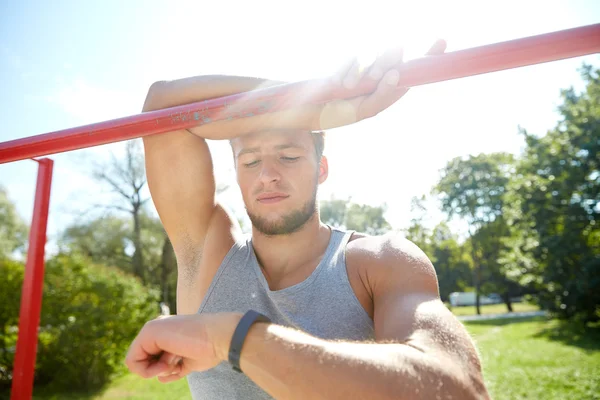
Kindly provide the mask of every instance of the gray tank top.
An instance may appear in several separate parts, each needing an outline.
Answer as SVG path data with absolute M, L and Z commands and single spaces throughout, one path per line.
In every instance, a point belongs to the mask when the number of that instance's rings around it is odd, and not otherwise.
M 260 268 L 250 239 L 234 244 L 219 267 L 197 313 L 236 312 L 243 313 L 252 309 L 267 315 L 274 323 L 298 329 L 317 337 L 329 340 L 374 340 L 373 322 L 356 297 L 350 284 L 346 270 L 345 249 L 352 232 L 331 228 L 331 238 L 322 260 L 310 276 L 298 284 L 276 291 L 270 290 L 267 282 Z M 269 395 L 245 375 L 234 371 L 226 361 L 207 371 L 190 373 L 187 378 L 192 395 L 194 400 L 205 399 L 272 399 Z

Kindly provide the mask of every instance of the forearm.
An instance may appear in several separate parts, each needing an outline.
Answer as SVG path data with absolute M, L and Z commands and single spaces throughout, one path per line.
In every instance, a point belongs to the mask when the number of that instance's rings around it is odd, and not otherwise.
M 259 323 L 253 326 L 246 339 L 242 352 L 241 367 L 245 374 L 275 398 L 284 399 L 422 399 L 472 399 L 474 395 L 468 384 L 468 379 L 460 369 L 449 363 L 444 363 L 410 346 L 398 344 L 333 342 L 318 339 L 306 334 L 279 326 Z
M 169 81 L 160 81 L 153 84 L 150 89 L 144 105 L 143 111 L 149 111 L 173 107 L 213 98 L 221 97 L 251 90 L 259 88 L 272 86 L 284 83 L 284 82 L 252 77 L 233 76 L 207 75 L 205 76 L 198 76 Z
M 234 76 L 198 76 L 171 81 L 157 82 L 150 87 L 143 109 L 144 112 L 158 110 L 210 99 L 222 97 L 253 90 L 278 85 L 285 82 L 250 77 Z M 233 108 L 229 108 L 226 112 L 237 118 L 226 118 L 189 129 L 192 133 L 203 138 L 216 140 L 229 139 L 259 130 L 272 128 L 287 129 L 318 129 L 318 121 L 321 107 L 312 105 L 278 112 L 262 114 L 250 117 L 238 118 L 235 112 L 235 104 L 232 104 Z

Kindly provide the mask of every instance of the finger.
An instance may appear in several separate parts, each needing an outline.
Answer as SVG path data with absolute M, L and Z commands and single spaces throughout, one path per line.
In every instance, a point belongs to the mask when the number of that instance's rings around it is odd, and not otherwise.
M 357 61 L 356 58 L 351 58 L 347 60 L 346 60 L 338 70 L 332 75 L 331 80 L 333 84 L 340 86 L 343 84 L 344 79 L 349 72 L 350 70 Z
M 157 345 L 151 332 L 152 321 L 148 323 L 146 323 L 132 343 L 126 356 L 125 363 L 131 372 L 138 375 L 143 376 L 146 374 L 146 370 L 151 363 L 155 363 L 164 355 L 161 355 L 162 351 Z
M 181 372 L 181 366 L 183 363 L 182 357 L 172 353 L 167 352 L 163 352 L 159 359 L 154 362 L 147 365 L 144 374 L 146 377 L 161 376 L 168 376 L 172 374 Z
M 163 363 L 169 366 L 167 370 L 169 374 L 176 370 L 176 366 L 177 368 L 183 361 L 182 357 L 172 353 L 166 352 L 164 352 L 158 361 Z M 164 373 L 164 370 L 163 372 L 160 373 Z
M 392 48 L 386 51 L 376 59 L 369 69 L 368 76 L 370 79 L 379 81 L 384 75 L 387 71 L 394 67 L 396 67 L 401 63 L 403 56 L 403 48 L 399 47 L 395 47 L 397 48 Z
M 354 61 L 348 70 L 342 81 L 342 85 L 347 89 L 352 89 L 356 87 L 360 81 L 365 71 L 365 67 L 360 64 L 359 60 L 355 57 Z
M 437 39 L 431 47 L 427 52 L 426 55 L 439 55 L 444 53 L 447 47 L 447 45 L 446 41 L 442 39 Z
M 359 108 L 357 118 L 360 120 L 372 117 L 392 105 L 406 93 L 407 89 L 399 89 L 397 86 L 400 76 L 398 70 L 394 69 L 390 69 L 383 77 L 378 84 L 377 88 L 374 93 L 365 98 L 362 102 Z
M 176 364 L 174 365 L 165 363 L 164 361 L 160 361 L 147 365 L 142 377 L 147 378 L 151 378 L 157 376 L 167 376 L 179 371 L 180 366 Z
M 176 372 L 178 373 L 173 373 L 169 375 L 165 376 L 158 376 L 157 378 L 159 382 L 163 383 L 167 383 L 176 381 L 183 378 L 185 375 L 180 374 L 182 373 Z
M 159 360 L 154 362 L 146 363 L 144 366 L 144 370 L 139 375 L 145 378 L 149 378 L 157 376 L 159 377 L 164 376 L 168 376 L 182 371 L 182 358 L 178 356 L 166 353 Z

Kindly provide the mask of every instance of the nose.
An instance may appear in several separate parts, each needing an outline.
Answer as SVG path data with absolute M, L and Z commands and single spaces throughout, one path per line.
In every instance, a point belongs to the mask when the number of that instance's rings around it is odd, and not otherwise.
M 259 178 L 264 185 L 272 183 L 277 182 L 281 179 L 281 175 L 276 167 L 273 162 L 265 160 L 261 163 L 261 169 Z

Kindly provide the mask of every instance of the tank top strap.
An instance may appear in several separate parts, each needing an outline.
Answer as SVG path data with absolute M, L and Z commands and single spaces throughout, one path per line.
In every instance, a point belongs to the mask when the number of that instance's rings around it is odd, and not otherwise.
M 334 264 L 339 266 L 341 265 L 345 267 L 345 253 L 346 247 L 351 238 L 355 231 L 351 230 L 340 230 L 333 228 L 332 232 L 337 232 L 339 238 L 335 245 L 335 250 L 333 255 L 329 261 L 329 263 Z

